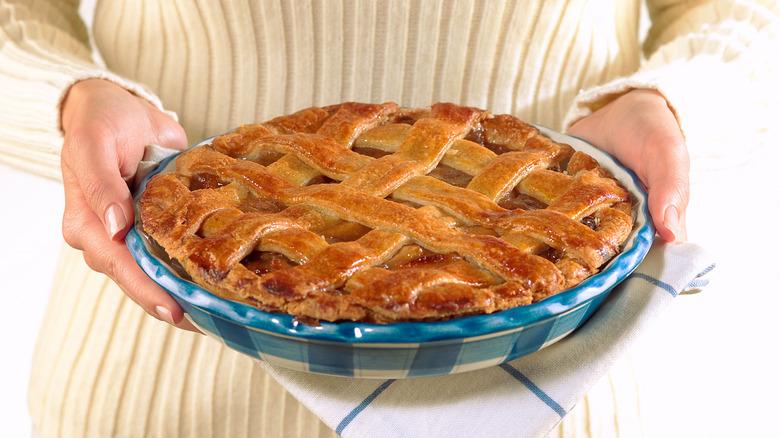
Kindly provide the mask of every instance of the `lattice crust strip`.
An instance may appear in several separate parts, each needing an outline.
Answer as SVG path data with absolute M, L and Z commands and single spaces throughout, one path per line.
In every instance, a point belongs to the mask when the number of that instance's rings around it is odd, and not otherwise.
M 260 124 L 244 125 L 178 157 L 175 171 L 152 177 L 140 200 L 142 229 L 197 283 L 225 298 L 246 302 L 268 311 L 289 313 L 305 320 L 386 322 L 442 319 L 493 312 L 534 302 L 580 283 L 616 254 L 632 228 L 631 201 L 628 192 L 591 157 L 541 135 L 536 128 L 509 115 L 494 116 L 483 110 L 446 103 L 419 109 L 405 109 L 393 104 L 346 103 L 322 108 L 311 108 Z

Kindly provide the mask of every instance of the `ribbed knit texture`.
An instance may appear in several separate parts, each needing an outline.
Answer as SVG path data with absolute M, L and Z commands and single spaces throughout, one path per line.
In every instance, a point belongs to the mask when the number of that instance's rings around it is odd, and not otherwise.
M 324 105 L 349 100 L 378 102 L 391 100 L 407 106 L 423 106 L 438 101 L 454 101 L 490 109 L 495 112 L 511 112 L 546 125 L 558 124 L 578 90 L 635 70 L 639 64 L 639 38 L 628 29 L 636 29 L 639 11 L 634 2 L 616 2 L 611 8 L 580 0 L 545 2 L 402 1 L 384 2 L 302 2 L 268 1 L 251 3 L 178 0 L 136 1 L 101 2 L 96 10 L 95 30 L 98 47 L 112 70 L 150 86 L 180 118 L 192 141 L 214 135 L 241 123 L 258 121 L 314 105 Z
M 335 435 L 249 359 L 204 336 L 177 330 L 148 316 L 105 277 L 89 270 L 76 250 L 64 248 L 42 332 L 49 334 L 41 338 L 34 357 L 29 397 L 35 429 L 43 437 L 310 437 Z
M 639 41 L 639 0 L 442 1 L 274 0 L 252 1 L 177 0 L 99 0 L 95 14 L 94 41 L 105 66 L 93 61 L 86 29 L 78 17 L 75 0 L 0 1 L 0 161 L 55 179 L 59 178 L 60 125 L 59 105 L 69 86 L 83 78 L 98 77 L 114 81 L 162 109 L 176 111 L 191 143 L 248 122 L 256 122 L 310 106 L 346 101 L 395 101 L 406 106 L 423 106 L 438 101 L 451 101 L 514 114 L 528 121 L 560 129 L 632 87 L 658 88 L 670 101 L 690 139 L 705 138 L 707 130 L 730 128 L 724 121 L 743 115 L 721 111 L 716 93 L 727 96 L 732 107 L 780 102 L 778 70 L 780 43 L 777 27 L 779 2 L 650 0 L 650 14 L 655 22 L 646 41 Z M 35 429 L 44 437 L 167 436 L 179 437 L 326 436 L 333 434 L 250 360 L 206 338 L 173 329 L 147 316 L 104 276 L 90 272 L 77 251 L 65 250 L 34 358 L 29 403 Z M 563 422 L 553 436 L 630 436 L 638 429 L 639 413 L 630 365 L 615 368 Z M 692 155 L 713 153 L 705 142 L 691 142 Z M 641 49 L 650 59 L 642 65 Z

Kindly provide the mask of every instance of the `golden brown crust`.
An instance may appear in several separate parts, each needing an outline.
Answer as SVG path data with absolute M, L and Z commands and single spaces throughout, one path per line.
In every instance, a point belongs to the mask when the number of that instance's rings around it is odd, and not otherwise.
M 575 285 L 594 273 L 617 252 L 632 228 L 630 194 L 589 156 L 541 135 L 536 128 L 509 115 L 494 116 L 483 110 L 446 103 L 418 109 L 403 109 L 392 103 L 376 104 L 349 103 L 322 108 L 311 108 L 261 124 L 246 125 L 178 156 L 176 171 L 152 177 L 139 201 L 142 229 L 199 284 L 226 298 L 248 302 L 263 310 L 289 313 L 307 320 L 390 322 L 436 320 L 493 312 L 534 302 Z

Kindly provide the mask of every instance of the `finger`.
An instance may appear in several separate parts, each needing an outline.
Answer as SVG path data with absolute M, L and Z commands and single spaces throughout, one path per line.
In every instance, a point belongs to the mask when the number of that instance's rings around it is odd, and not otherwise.
M 88 136 L 81 136 L 78 131 L 67 134 L 68 151 L 66 163 L 76 181 L 85 200 L 89 207 L 101 221 L 105 233 L 111 240 L 121 240 L 129 229 L 134 217 L 134 211 L 131 194 L 126 181 L 119 169 L 115 140 L 112 133 L 104 131 L 101 133 L 98 129 L 97 134 L 93 133 Z
M 85 221 L 85 213 L 81 210 L 86 204 L 77 181 L 72 171 L 64 158 L 61 160 L 64 194 L 64 210 L 62 218 L 62 234 L 66 243 L 73 248 L 79 250 L 85 250 L 82 241 L 86 232 Z M 95 213 L 90 210 L 86 213 L 93 215 Z
M 200 334 L 205 334 L 201 330 L 188 319 L 185 314 L 185 317 L 180 320 L 182 321 L 172 324 L 168 323 L 180 329 L 194 332 Z
M 184 315 L 184 311 L 167 291 L 163 289 L 144 273 L 122 243 L 110 241 L 110 245 L 118 245 L 123 248 L 111 248 L 107 250 L 117 254 L 113 264 L 108 268 L 113 274 L 112 276 L 123 291 L 127 295 L 142 307 L 150 315 L 173 326 L 191 331 L 200 332 Z
M 146 143 L 153 143 L 163 147 L 179 150 L 184 150 L 189 146 L 186 133 L 183 128 L 171 115 L 161 112 L 155 108 L 148 102 L 143 102 L 149 109 L 151 124 L 154 133 L 153 138 Z
M 648 205 L 653 222 L 659 235 L 663 240 L 671 242 L 687 239 L 687 233 L 685 227 L 685 214 L 689 201 L 690 194 L 689 171 L 689 159 L 687 151 L 681 139 L 669 141 L 652 149 L 659 152 L 651 154 L 650 161 L 658 164 L 649 168 L 642 179 L 648 187 Z M 667 149 L 661 153 L 662 147 Z
M 147 313 L 153 317 L 181 329 L 199 333 L 203 333 L 186 318 L 182 309 L 169 294 L 150 279 L 138 266 L 132 256 L 119 255 L 105 263 L 104 255 L 93 256 L 91 252 L 83 252 L 84 258 L 87 265 L 94 271 L 104 273 L 114 281 L 126 295 L 141 307 Z M 113 248 L 106 251 L 110 253 L 125 253 L 126 248 Z M 121 242 L 107 241 L 111 245 L 121 245 Z M 90 250 L 94 251 L 94 246 Z
M 124 293 L 151 315 L 156 318 L 183 329 L 199 332 L 195 326 L 185 318 L 183 310 L 169 294 L 144 273 L 132 256 L 124 243 L 111 240 L 106 237 L 101 222 L 87 204 L 67 167 L 63 166 L 63 179 L 66 189 L 66 211 L 63 222 L 63 235 L 72 247 L 83 250 L 85 262 L 91 269 L 106 275 L 116 282 Z
M 124 293 L 143 308 L 149 315 L 178 328 L 201 333 L 185 316 L 181 308 L 169 294 L 146 275 L 128 253 L 130 260 L 122 260 L 122 263 L 129 263 L 126 275 L 118 275 L 115 280 Z
M 109 240 L 102 236 L 102 225 L 98 219 L 94 218 L 85 225 L 98 238 L 86 240 L 84 244 L 85 250 L 85 260 L 92 269 L 105 274 L 118 284 L 122 291 L 142 308 L 145 312 L 158 319 L 181 328 L 194 329 L 194 326 L 185 319 L 183 310 L 168 292 L 155 283 L 139 266 L 123 242 Z
M 169 307 L 163 304 L 154 305 L 154 309 L 149 309 L 135 298 L 138 294 L 129 287 L 119 283 L 116 283 L 125 294 L 138 304 L 149 314 L 159 320 L 178 328 L 199 333 L 203 333 L 185 317 L 183 310 L 177 305 Z M 146 295 L 150 295 L 154 293 L 160 293 L 152 289 L 157 289 L 169 297 L 168 293 L 154 283 L 150 286 Z M 145 279 L 151 281 L 142 271 L 141 273 Z
M 682 241 L 687 238 L 687 233 L 685 227 L 685 210 L 688 202 L 684 199 L 687 195 L 683 194 L 680 190 L 682 186 L 679 181 L 670 180 L 666 180 L 659 183 L 655 183 L 649 191 L 648 202 L 648 207 L 655 227 L 660 237 L 667 242 Z

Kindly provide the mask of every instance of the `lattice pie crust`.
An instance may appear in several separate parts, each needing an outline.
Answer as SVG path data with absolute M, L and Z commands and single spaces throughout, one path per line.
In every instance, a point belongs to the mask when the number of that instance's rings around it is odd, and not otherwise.
M 260 124 L 245 125 L 177 157 L 176 170 L 152 177 L 139 202 L 142 229 L 198 284 L 224 298 L 244 302 L 270 312 L 290 313 L 305 322 L 354 320 L 379 323 L 438 320 L 493 312 L 531 303 L 576 285 L 599 270 L 620 248 L 632 228 L 630 193 L 590 156 L 541 135 L 538 129 L 510 115 L 493 115 L 483 110 L 447 103 L 414 109 L 402 108 L 393 103 L 378 104 L 348 103 L 310 108 Z

